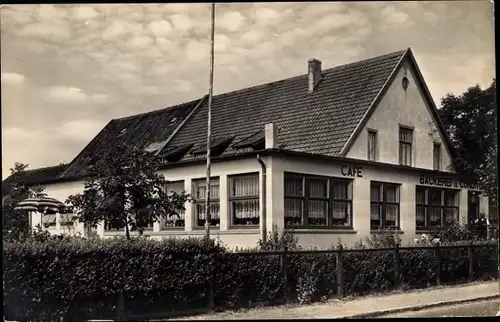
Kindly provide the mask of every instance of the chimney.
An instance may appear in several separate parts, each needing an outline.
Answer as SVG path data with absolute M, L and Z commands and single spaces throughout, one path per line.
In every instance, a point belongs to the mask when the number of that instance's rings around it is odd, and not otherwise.
M 270 149 L 277 148 L 277 127 L 272 123 L 268 123 L 270 124 L 265 124 L 265 149 Z
M 313 58 L 308 61 L 308 91 L 309 93 L 313 93 L 317 85 L 322 79 L 322 73 L 321 64 L 322 64 L 320 60 Z

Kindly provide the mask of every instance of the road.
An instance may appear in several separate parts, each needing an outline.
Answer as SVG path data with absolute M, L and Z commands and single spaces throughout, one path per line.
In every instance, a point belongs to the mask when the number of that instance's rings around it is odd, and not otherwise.
M 493 316 L 500 310 L 500 300 L 490 300 L 486 301 L 468 303 L 451 306 L 441 307 L 418 311 L 401 313 L 391 315 L 379 316 L 382 318 L 395 318 L 418 317 L 470 317 Z

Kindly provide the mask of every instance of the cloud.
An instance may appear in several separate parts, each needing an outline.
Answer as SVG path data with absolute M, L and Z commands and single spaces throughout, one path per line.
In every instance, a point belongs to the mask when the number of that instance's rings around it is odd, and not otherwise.
M 184 31 L 192 28 L 192 24 L 191 20 L 188 16 L 181 14 L 175 14 L 171 16 L 171 19 L 173 24 L 176 29 Z
M 73 17 L 78 20 L 87 21 L 97 17 L 99 15 L 98 12 L 91 7 L 84 6 L 80 6 L 82 7 L 73 8 L 72 13 L 73 13 Z
M 240 39 L 240 42 L 245 46 L 253 46 L 260 42 L 268 36 L 268 33 L 258 29 L 251 29 L 243 34 Z
M 236 32 L 242 29 L 245 23 L 246 19 L 242 14 L 236 11 L 230 11 L 232 12 L 227 12 L 223 13 L 220 17 L 216 17 L 216 28 L 219 28 L 225 31 L 234 32 Z
M 67 103 L 80 103 L 86 100 L 87 96 L 81 89 L 73 87 L 61 86 L 53 86 L 45 90 L 44 95 L 47 99 L 60 102 Z
M 168 21 L 164 20 L 156 20 L 151 22 L 147 25 L 147 29 L 154 35 L 159 37 L 164 36 L 168 36 L 172 31 L 172 27 L 171 25 Z
M 190 40 L 185 49 L 185 52 L 187 59 L 193 62 L 198 62 L 202 61 L 207 58 L 208 54 L 208 44 L 199 42 L 195 40 Z
M 11 85 L 17 85 L 21 84 L 25 82 L 25 76 L 21 74 L 17 73 L 11 73 L 7 72 L 5 73 L 1 73 L 1 80 L 2 84 Z
M 230 48 L 231 42 L 231 40 L 226 36 L 222 34 L 216 34 L 214 37 L 214 51 L 218 53 L 226 52 Z
M 79 120 L 71 120 L 64 123 L 57 127 L 54 133 L 63 137 L 72 139 L 72 140 L 88 142 L 90 140 L 104 127 L 106 122 L 89 119 L 83 119 Z
M 405 12 L 396 10 L 396 8 L 392 6 L 387 6 L 380 10 L 382 16 L 383 22 L 390 24 L 405 24 L 409 25 L 412 23 L 409 19 L 409 15 Z
M 271 9 L 265 8 L 258 8 L 254 15 L 255 22 L 260 25 L 267 26 L 275 25 L 276 24 L 280 22 L 283 15 L 276 11 Z

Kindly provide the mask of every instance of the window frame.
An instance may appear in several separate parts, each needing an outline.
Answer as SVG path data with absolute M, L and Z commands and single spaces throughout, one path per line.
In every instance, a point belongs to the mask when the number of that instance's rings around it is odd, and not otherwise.
M 192 179 L 192 198 L 193 202 L 192 209 L 194 223 L 193 228 L 196 229 L 202 229 L 205 225 L 198 225 L 199 216 L 197 210 L 197 205 L 205 205 L 206 201 L 206 195 L 199 199 L 196 198 L 197 194 L 196 193 L 197 186 L 197 182 L 201 182 L 206 186 L 206 178 L 199 178 L 195 179 Z M 212 186 L 215 180 L 217 180 L 217 184 L 219 189 L 219 197 L 213 199 L 213 195 L 211 193 L 210 200 L 210 206 L 213 204 L 218 203 L 219 207 L 219 223 L 216 225 L 210 225 L 210 227 L 218 229 L 220 226 L 220 218 L 221 214 L 220 209 L 220 176 L 215 176 L 210 178 L 210 185 Z M 213 217 L 211 215 L 212 219 L 213 221 Z
M 260 196 L 261 192 L 261 188 L 260 172 L 249 172 L 251 173 L 246 173 L 230 175 L 227 176 L 228 186 L 228 204 L 230 219 L 229 223 L 231 228 L 255 228 L 260 226 L 261 214 Z M 246 225 L 239 225 L 234 223 L 234 210 L 233 206 L 236 201 L 241 201 L 244 200 L 258 200 L 258 224 Z M 240 178 L 251 177 L 255 176 L 258 177 L 257 178 L 258 194 L 250 196 L 233 196 L 233 191 L 234 179 Z
M 57 224 L 57 214 L 43 214 L 42 217 L 42 226 L 48 229 L 51 228 L 56 228 Z M 52 215 L 54 219 L 49 222 L 47 220 L 52 218 Z
M 165 218 L 161 218 L 160 221 L 160 230 L 184 230 L 186 226 L 186 222 L 185 213 L 186 209 L 183 210 L 177 210 L 179 214 L 180 215 L 179 211 L 183 211 L 183 219 L 177 219 L 180 220 L 184 220 L 184 225 L 182 226 L 175 226 L 175 222 L 174 221 L 174 226 L 165 226 L 167 222 Z M 168 185 L 177 184 L 178 184 L 182 183 L 183 189 L 184 192 L 185 190 L 185 180 L 181 179 L 182 180 L 176 180 L 168 181 L 165 186 L 165 193 L 169 194 L 170 196 L 171 191 L 168 191 Z
M 413 164 L 413 156 L 414 128 L 402 125 L 399 125 L 398 137 L 399 141 L 399 165 L 410 166 L 410 168 Z M 409 153 L 408 162 L 406 163 L 403 162 L 403 147 L 408 148 L 409 148 Z M 403 134 L 411 135 L 411 140 L 405 140 L 403 139 L 404 135 Z
M 368 161 L 377 161 L 378 151 L 377 152 L 378 146 L 378 131 L 374 129 L 368 129 L 367 132 L 367 157 Z M 371 155 L 370 143 L 370 139 L 372 135 L 373 137 L 373 155 Z
M 353 179 L 349 179 L 336 177 L 289 172 L 285 172 L 284 175 L 283 187 L 285 187 L 287 179 L 295 178 L 301 179 L 303 196 L 296 196 L 286 195 L 286 189 L 284 192 L 284 209 L 285 225 L 286 229 L 312 229 L 353 230 Z M 309 200 L 325 201 L 327 202 L 326 225 L 309 225 Z M 303 224 L 297 225 L 287 225 L 286 208 L 286 199 L 291 200 L 301 200 L 302 202 L 301 219 Z M 333 225 L 333 202 L 348 202 L 348 225 Z M 310 186 L 308 183 L 314 180 L 327 180 L 327 197 L 310 196 Z M 347 184 L 347 189 L 348 199 L 334 198 L 334 185 L 339 182 L 342 183 Z
M 401 214 L 401 183 L 386 182 L 376 181 L 370 181 L 370 230 L 375 231 L 381 229 L 390 229 L 401 230 L 401 220 L 400 222 Z M 387 206 L 394 206 L 395 204 L 397 207 L 397 213 L 396 224 L 394 227 L 385 225 L 386 217 L 386 212 Z M 380 227 L 372 227 L 371 218 L 372 204 L 374 204 L 381 206 L 380 221 Z M 371 197 L 371 190 L 373 185 L 379 185 L 381 190 L 382 196 L 382 201 L 373 201 Z M 386 190 L 389 187 L 396 187 L 398 200 L 397 202 L 391 202 L 387 201 Z
M 441 170 L 442 156 L 442 152 L 441 143 L 437 142 L 434 142 L 433 145 L 433 169 L 436 170 Z M 435 153 L 438 152 L 437 154 Z
M 417 185 L 415 191 L 415 218 L 416 230 L 425 231 L 435 229 L 447 228 L 448 224 L 445 220 L 445 209 L 452 209 L 456 211 L 456 215 L 458 222 L 460 219 L 460 189 L 447 189 L 431 187 Z M 429 208 L 440 208 L 440 219 L 441 225 L 439 226 L 429 225 L 430 219 L 430 215 Z M 436 205 L 430 204 L 429 199 L 429 191 L 440 191 L 440 205 Z M 420 207 L 424 209 L 424 226 L 417 226 L 417 209 Z M 452 192 L 454 195 L 454 199 L 455 205 L 446 205 L 445 196 L 446 192 Z M 418 190 L 424 190 L 424 203 L 418 203 L 418 199 L 416 198 Z

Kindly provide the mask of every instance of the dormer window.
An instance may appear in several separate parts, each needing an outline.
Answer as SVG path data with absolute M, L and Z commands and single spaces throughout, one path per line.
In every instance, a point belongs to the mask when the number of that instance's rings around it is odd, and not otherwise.
M 122 128 L 122 129 L 119 133 L 119 135 L 122 135 L 127 132 L 128 128 L 126 127 Z

